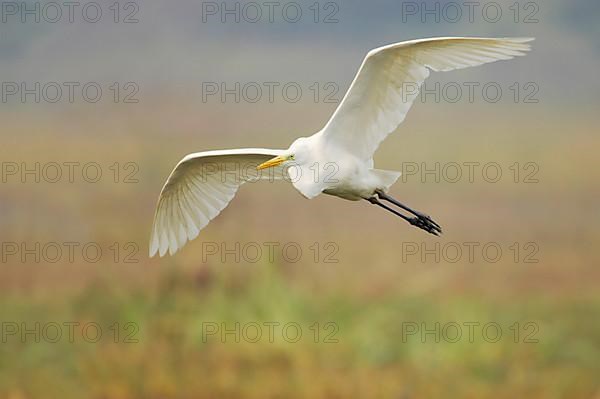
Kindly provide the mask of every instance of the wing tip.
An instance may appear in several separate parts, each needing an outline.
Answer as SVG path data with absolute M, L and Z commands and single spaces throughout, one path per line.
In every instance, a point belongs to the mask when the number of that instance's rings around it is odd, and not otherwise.
M 156 227 L 155 222 L 154 220 L 152 227 L 149 243 L 149 248 L 148 252 L 149 258 L 153 258 L 155 254 L 158 249 L 158 243 L 156 237 Z
M 532 45 L 528 44 L 536 40 L 536 38 L 534 37 L 517 37 L 513 38 L 504 38 L 501 40 L 515 46 L 514 50 L 522 52 L 527 52 L 532 50 Z M 520 56 L 525 54 L 521 53 Z
M 517 38 L 512 38 L 513 41 L 521 43 L 531 42 L 536 40 L 536 38 L 534 37 L 515 37 Z
M 157 234 L 156 230 L 156 226 L 153 226 L 151 237 L 149 245 L 149 258 L 152 258 L 159 252 L 160 244 Z
M 409 45 L 441 40 L 494 40 L 506 43 L 508 44 L 519 45 L 518 51 L 531 51 L 531 45 L 525 44 L 537 39 L 534 37 L 477 37 L 455 36 L 447 36 L 445 37 L 431 37 L 416 39 L 393 43 L 377 47 L 372 49 L 368 52 L 366 57 L 369 58 L 385 50 Z

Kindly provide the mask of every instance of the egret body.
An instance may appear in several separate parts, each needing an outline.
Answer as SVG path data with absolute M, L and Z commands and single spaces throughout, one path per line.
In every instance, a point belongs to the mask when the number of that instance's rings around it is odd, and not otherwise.
M 414 40 L 393 44 L 369 51 L 348 91 L 325 127 L 314 135 L 297 139 L 286 151 L 258 148 L 201 152 L 188 155 L 177 164 L 161 191 L 156 210 L 150 243 L 150 256 L 172 254 L 197 237 L 200 231 L 227 206 L 243 183 L 259 179 L 274 178 L 289 180 L 304 197 L 311 199 L 322 193 L 353 201 L 366 200 L 391 212 L 415 226 L 435 235 L 441 234 L 441 227 L 428 216 L 413 210 L 388 195 L 388 190 L 400 176 L 400 172 L 374 169 L 373 155 L 381 142 L 401 124 L 418 94 L 418 90 L 432 71 L 447 71 L 469 67 L 523 55 L 530 49 L 529 38 L 481 38 L 448 37 Z M 321 173 L 315 179 L 314 166 L 321 169 L 330 169 L 331 174 Z M 291 169 L 295 170 L 294 177 L 290 177 Z M 379 200 L 394 204 L 395 208 Z M 273 173 L 262 173 L 267 170 Z

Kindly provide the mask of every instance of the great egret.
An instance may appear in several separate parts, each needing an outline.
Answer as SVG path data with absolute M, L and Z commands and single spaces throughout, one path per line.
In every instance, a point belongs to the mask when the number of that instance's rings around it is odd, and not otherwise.
M 431 71 L 446 71 L 474 66 L 523 55 L 531 48 L 527 43 L 533 38 L 483 38 L 445 37 L 406 41 L 374 49 L 368 53 L 348 91 L 325 127 L 314 135 L 297 139 L 287 150 L 277 150 L 256 148 L 200 152 L 188 155 L 179 162 L 164 185 L 158 200 L 150 242 L 150 256 L 172 254 L 198 236 L 199 232 L 228 205 L 242 183 L 269 178 L 287 178 L 302 195 L 309 199 L 323 193 L 354 201 L 366 200 L 399 216 L 411 224 L 435 235 L 441 233 L 441 227 L 428 216 L 413 210 L 386 194 L 390 187 L 400 177 L 400 172 L 375 169 L 372 157 L 382 140 L 397 128 L 404 119 L 418 93 L 420 87 Z M 380 201 L 386 201 L 413 215 L 409 217 Z

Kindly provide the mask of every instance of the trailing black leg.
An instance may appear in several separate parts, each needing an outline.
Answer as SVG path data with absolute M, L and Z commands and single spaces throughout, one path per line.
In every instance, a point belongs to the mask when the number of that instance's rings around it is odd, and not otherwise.
M 367 200 L 371 203 L 379 206 L 389 211 L 402 218 L 406 221 L 410 223 L 411 220 L 412 219 L 402 214 L 390 207 L 382 203 L 375 197 L 372 197 Z
M 393 213 L 401 217 L 412 225 L 422 229 L 434 235 L 438 236 L 443 232 L 440 226 L 428 216 L 420 212 L 415 211 L 383 192 L 378 190 L 375 193 L 378 197 L 391 203 L 416 216 L 413 218 L 408 217 L 380 202 L 377 198 L 373 197 L 369 198 L 369 202 L 376 204 Z

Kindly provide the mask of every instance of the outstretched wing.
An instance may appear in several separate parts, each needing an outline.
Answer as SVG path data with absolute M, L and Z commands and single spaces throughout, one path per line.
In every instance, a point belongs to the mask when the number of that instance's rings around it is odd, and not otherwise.
M 418 93 L 423 82 L 429 75 L 429 69 L 436 71 L 446 71 L 474 66 L 523 55 L 531 47 L 526 43 L 535 39 L 529 38 L 477 38 L 449 37 L 424 39 L 403 42 L 386 46 L 373 50 L 368 53 L 347 93 L 330 120 L 322 131 L 325 139 L 345 148 L 361 158 L 366 160 L 370 159 L 382 140 L 397 128 L 404 119 Z
M 237 150 L 211 151 L 191 154 L 182 159 L 174 169 L 165 184 L 158 200 L 150 242 L 150 258 L 158 252 L 162 258 L 168 250 L 171 255 L 184 246 L 188 240 L 194 240 L 203 228 L 225 208 L 243 183 L 267 178 L 274 179 L 281 179 L 285 172 L 283 168 L 273 168 L 261 171 L 256 170 L 256 166 L 272 158 L 282 154 L 283 150 L 259 149 L 241 149 Z

